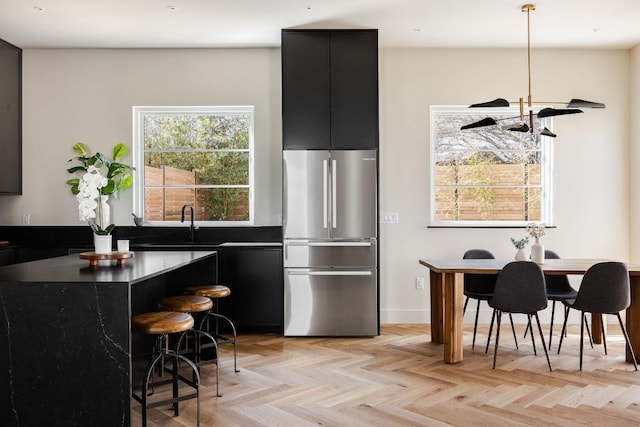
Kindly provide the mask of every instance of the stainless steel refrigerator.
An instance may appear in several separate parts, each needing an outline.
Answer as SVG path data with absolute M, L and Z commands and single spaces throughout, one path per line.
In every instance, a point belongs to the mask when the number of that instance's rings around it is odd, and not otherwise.
M 377 197 L 377 154 L 375 150 L 284 150 L 283 155 L 283 208 L 285 311 L 284 335 L 289 336 L 373 336 L 379 333 L 378 278 L 377 271 L 378 252 L 377 243 L 378 218 Z

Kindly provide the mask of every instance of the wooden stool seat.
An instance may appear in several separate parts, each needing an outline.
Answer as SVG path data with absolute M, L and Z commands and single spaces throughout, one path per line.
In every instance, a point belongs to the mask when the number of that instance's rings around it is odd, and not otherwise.
M 172 296 L 161 299 L 159 303 L 159 308 L 162 310 L 173 311 L 187 313 L 194 313 L 208 311 L 213 307 L 213 303 L 211 299 L 204 296 L 192 295 L 180 295 L 178 296 Z
M 194 326 L 194 319 L 190 314 L 178 312 L 166 311 L 160 311 L 158 312 L 150 312 L 137 315 L 132 318 L 132 329 L 137 332 L 145 334 L 162 335 L 186 331 L 190 329 Z
M 214 284 L 216 285 L 209 285 L 191 286 L 186 288 L 186 292 L 194 295 L 203 296 L 211 298 L 223 298 L 229 296 L 231 292 L 227 286 Z

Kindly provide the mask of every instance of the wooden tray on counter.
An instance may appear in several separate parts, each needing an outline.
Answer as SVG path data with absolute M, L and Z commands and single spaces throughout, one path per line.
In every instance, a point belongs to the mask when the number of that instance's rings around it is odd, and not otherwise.
M 132 258 L 135 254 L 132 252 L 113 252 L 106 254 L 100 254 L 93 252 L 84 252 L 79 254 L 80 259 L 88 259 L 91 267 L 97 267 L 100 260 L 116 260 L 118 266 L 122 266 L 126 259 Z

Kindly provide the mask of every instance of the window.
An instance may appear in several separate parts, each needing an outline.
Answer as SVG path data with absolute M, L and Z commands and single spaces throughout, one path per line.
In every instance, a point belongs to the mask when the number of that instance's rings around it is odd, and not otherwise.
M 519 108 L 484 109 L 450 106 L 431 106 L 431 181 L 430 226 L 521 226 L 533 221 L 552 224 L 551 200 L 552 154 L 553 139 L 535 133 L 507 131 L 501 127 L 508 125 L 520 125 Z M 478 121 L 489 116 L 499 120 L 499 125 L 464 130 L 460 130 L 461 126 Z M 551 119 L 536 119 L 535 128 L 551 127 Z
M 181 213 L 183 205 L 191 205 L 194 209 L 194 221 L 210 224 L 237 223 L 252 223 L 253 219 L 253 106 L 235 107 L 134 107 L 134 161 L 136 168 L 134 182 L 136 192 L 135 199 L 136 214 L 143 217 L 146 222 L 161 225 L 174 223 L 181 220 Z

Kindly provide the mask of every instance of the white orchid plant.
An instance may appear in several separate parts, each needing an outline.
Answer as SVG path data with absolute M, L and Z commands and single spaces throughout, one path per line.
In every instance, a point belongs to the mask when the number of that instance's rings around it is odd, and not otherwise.
M 87 221 L 96 235 L 109 235 L 114 228 L 114 224 L 103 224 L 101 196 L 112 196 L 117 199 L 120 191 L 132 186 L 132 177 L 130 173 L 132 167 L 116 161 L 126 153 L 126 146 L 121 143 L 116 144 L 113 149 L 112 160 L 110 161 L 101 153 L 97 153 L 91 156 L 85 144 L 78 142 L 71 147 L 79 156 L 68 161 L 79 161 L 82 165 L 76 165 L 66 170 L 70 174 L 83 173 L 80 178 L 69 179 L 66 183 L 70 186 L 71 192 L 75 195 L 78 202 L 79 221 Z
M 536 223 L 532 222 L 528 224 L 527 225 L 526 230 L 527 234 L 533 238 L 538 239 L 545 235 L 545 224 L 543 223 Z

